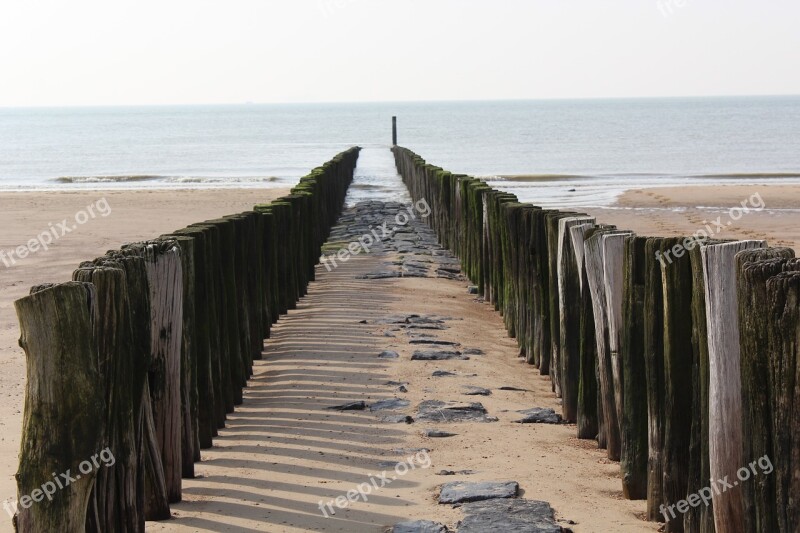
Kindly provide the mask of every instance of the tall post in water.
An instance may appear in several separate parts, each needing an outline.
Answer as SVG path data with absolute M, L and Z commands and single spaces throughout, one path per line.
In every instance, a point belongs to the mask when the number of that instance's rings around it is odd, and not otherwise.
M 392 120 L 392 137 L 393 143 L 392 141 L 393 146 L 397 146 L 397 117 L 393 115 Z

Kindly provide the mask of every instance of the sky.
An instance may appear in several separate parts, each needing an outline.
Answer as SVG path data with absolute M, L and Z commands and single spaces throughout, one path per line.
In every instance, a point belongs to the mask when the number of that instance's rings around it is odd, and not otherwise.
M 1 107 L 120 105 L 521 99 L 800 94 L 800 2 L 793 0 L 147 0 L 2 0 L 0 7 L 0 103 Z

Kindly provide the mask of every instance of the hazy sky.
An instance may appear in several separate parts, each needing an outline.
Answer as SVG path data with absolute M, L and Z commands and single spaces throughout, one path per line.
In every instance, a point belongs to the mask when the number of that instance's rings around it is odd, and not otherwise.
M 0 7 L 0 106 L 345 101 L 369 101 L 763 94 L 800 94 L 800 2 L 793 0 L 153 0 L 2 0 Z

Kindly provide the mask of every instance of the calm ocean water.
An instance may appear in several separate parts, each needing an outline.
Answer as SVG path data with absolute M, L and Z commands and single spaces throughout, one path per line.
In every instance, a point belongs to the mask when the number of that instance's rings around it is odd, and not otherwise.
M 622 190 L 630 187 L 705 182 L 800 181 L 800 97 L 724 98 L 371 104 L 269 105 L 40 109 L 0 109 L 0 190 L 100 188 L 283 187 L 295 183 L 300 176 L 345 148 L 356 144 L 367 148 L 356 185 L 363 195 L 371 198 L 397 190 L 396 173 L 387 167 L 386 151 L 390 142 L 390 116 L 399 116 L 399 141 L 432 162 L 454 171 L 485 177 L 526 175 L 512 180 L 489 179 L 492 184 L 518 194 L 522 200 L 555 205 L 606 205 Z

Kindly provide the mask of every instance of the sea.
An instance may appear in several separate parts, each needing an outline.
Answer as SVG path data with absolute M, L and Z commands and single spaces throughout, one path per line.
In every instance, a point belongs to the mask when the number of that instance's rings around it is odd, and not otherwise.
M 625 189 L 691 184 L 764 183 L 800 183 L 800 96 L 748 97 L 384 103 L 114 107 L 78 108 L 0 108 L 0 191 L 103 189 L 146 189 L 290 187 L 313 168 L 353 145 L 364 147 L 349 202 L 371 198 L 407 199 L 391 159 L 391 116 L 398 117 L 398 143 L 415 151 L 428 161 L 449 170 L 482 178 L 493 186 L 517 194 L 520 200 L 548 207 L 609 207 Z

